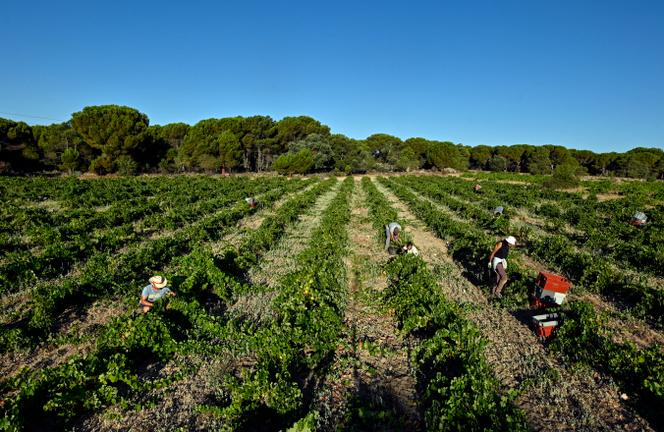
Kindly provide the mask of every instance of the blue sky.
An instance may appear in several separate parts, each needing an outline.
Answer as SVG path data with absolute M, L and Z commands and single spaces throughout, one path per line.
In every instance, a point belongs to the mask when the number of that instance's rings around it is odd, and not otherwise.
M 664 147 L 664 1 L 544 1 L 540 0 L 430 1 L 235 1 L 145 2 L 15 1 L 3 2 L 0 35 L 5 51 L 0 62 L 0 116 L 43 125 L 51 120 L 18 116 L 11 113 L 65 120 L 87 105 L 116 104 L 132 106 L 147 114 L 154 125 L 182 121 L 192 124 L 204 118 L 262 114 L 278 119 L 291 115 L 309 115 L 330 126 L 334 132 L 360 139 L 378 131 L 406 138 L 418 136 L 473 145 L 550 144 L 599 151 L 625 151 L 634 147 Z

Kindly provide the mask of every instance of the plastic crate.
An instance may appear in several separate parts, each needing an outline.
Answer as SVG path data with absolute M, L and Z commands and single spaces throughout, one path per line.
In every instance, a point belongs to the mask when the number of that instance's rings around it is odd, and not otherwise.
M 547 338 L 551 336 L 556 328 L 559 327 L 560 323 L 561 323 L 559 314 L 555 313 L 550 314 L 546 314 L 536 315 L 532 317 L 531 326 L 534 332 L 539 336 L 543 338 Z
M 538 309 L 561 305 L 564 301 L 571 284 L 566 278 L 547 272 L 540 272 L 535 283 L 534 293 L 530 300 L 531 307 Z
M 547 272 L 540 272 L 536 280 L 536 285 L 546 291 L 551 291 L 559 293 L 566 294 L 570 287 L 571 287 L 571 283 L 565 278 L 561 276 L 551 273 Z

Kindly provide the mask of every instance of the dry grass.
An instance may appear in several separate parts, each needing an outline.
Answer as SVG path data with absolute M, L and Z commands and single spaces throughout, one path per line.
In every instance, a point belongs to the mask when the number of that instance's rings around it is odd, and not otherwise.
M 226 390 L 222 377 L 237 368 L 236 359 L 231 355 L 221 355 L 210 358 L 197 355 L 186 356 L 178 356 L 162 368 L 150 372 L 155 377 L 173 377 L 184 371 L 186 378 L 177 380 L 163 389 L 157 389 L 144 396 L 144 401 L 157 400 L 157 405 L 143 407 L 139 410 L 125 409 L 115 406 L 94 414 L 80 421 L 75 430 L 90 431 L 172 431 L 178 429 L 190 431 L 198 431 L 219 430 L 223 425 L 222 420 L 200 410 L 201 405 L 214 402 Z
M 253 269 L 248 273 L 251 284 L 265 285 L 271 288 L 275 288 L 283 277 L 298 267 L 298 255 L 307 248 L 313 232 L 320 222 L 320 216 L 337 194 L 340 184 L 338 183 L 333 188 L 320 196 L 314 205 L 302 214 L 296 223 L 286 227 L 283 237 L 274 247 L 263 256 L 257 268 Z
M 261 259 L 258 266 L 249 270 L 249 281 L 252 285 L 266 287 L 262 290 L 257 289 L 252 292 L 240 295 L 228 310 L 229 316 L 241 320 L 248 320 L 258 324 L 276 317 L 272 308 L 272 303 L 278 294 L 275 290 L 282 278 L 299 267 L 297 259 L 298 255 L 307 247 L 313 232 L 320 222 L 320 216 L 337 194 L 340 183 L 336 184 L 333 188 L 319 197 L 313 207 L 303 213 L 297 222 L 286 227 L 284 234 L 281 238 Z

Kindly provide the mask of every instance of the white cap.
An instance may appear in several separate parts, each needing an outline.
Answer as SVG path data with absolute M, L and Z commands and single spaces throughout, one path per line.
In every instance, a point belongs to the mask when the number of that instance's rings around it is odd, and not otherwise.
M 516 244 L 516 240 L 514 236 L 509 236 L 505 239 L 509 244 L 514 246 Z

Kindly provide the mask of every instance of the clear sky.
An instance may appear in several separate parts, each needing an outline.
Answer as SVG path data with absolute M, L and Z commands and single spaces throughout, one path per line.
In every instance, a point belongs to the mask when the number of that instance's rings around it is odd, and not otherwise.
M 2 3 L 0 33 L 4 51 L 0 61 L 0 116 L 39 125 L 70 119 L 70 115 L 88 105 L 115 104 L 132 106 L 147 114 L 153 125 L 181 121 L 192 124 L 204 118 L 263 114 L 278 119 L 292 115 L 309 115 L 332 127 L 332 131 L 360 139 L 378 131 L 405 138 L 417 136 L 472 145 L 553 144 L 598 151 L 625 151 L 634 147 L 664 147 L 664 0 L 587 0 L 349 1 L 193 1 L 179 3 L 164 1 L 29 1 L 7 0 Z M 22 117 L 15 114 L 45 117 L 49 119 Z

